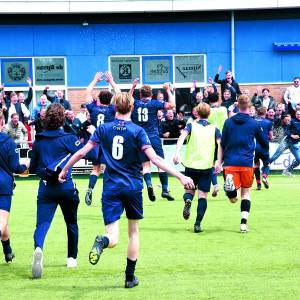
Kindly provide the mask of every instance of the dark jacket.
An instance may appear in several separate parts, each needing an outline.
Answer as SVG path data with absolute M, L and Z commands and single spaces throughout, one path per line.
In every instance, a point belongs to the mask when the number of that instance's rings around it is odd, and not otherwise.
M 268 150 L 269 144 L 264 138 L 261 128 L 258 122 L 249 116 L 249 114 L 242 113 L 238 113 L 225 121 L 222 134 L 221 143 L 224 153 L 224 166 L 238 166 L 253 167 L 253 163 L 255 146 L 255 139 L 259 142 L 262 148 Z
M 263 106 L 263 96 L 259 96 L 257 97 L 255 93 L 251 100 L 252 104 L 254 105 L 256 109 Z M 276 104 L 275 99 L 271 96 L 269 96 L 270 100 L 269 105 L 267 109 L 268 111 L 268 109 L 272 109 L 276 110 Z
M 51 96 L 48 94 L 48 90 L 46 88 L 42 93 L 46 95 L 48 100 L 52 103 L 58 103 L 62 105 L 66 110 L 70 110 L 72 109 L 69 101 L 64 98 L 61 99 L 56 96 Z
M 214 83 L 215 82 L 221 85 L 221 88 L 222 100 L 224 100 L 223 95 L 223 94 L 226 88 L 231 90 L 232 96 L 236 98 L 238 96 L 242 94 L 239 87 L 238 83 L 232 78 L 232 83 L 230 85 L 233 89 L 231 89 L 230 88 L 228 85 L 228 81 L 226 79 L 220 80 L 219 78 L 219 74 L 216 74 L 214 79 Z M 234 91 L 232 90 L 234 89 Z

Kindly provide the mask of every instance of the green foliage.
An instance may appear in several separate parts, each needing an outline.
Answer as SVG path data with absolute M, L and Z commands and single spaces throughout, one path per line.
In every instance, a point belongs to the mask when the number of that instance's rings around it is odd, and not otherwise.
M 207 213 L 202 225 L 204 232 L 199 234 L 193 233 L 193 225 L 196 211 L 197 199 L 193 201 L 191 219 L 186 222 L 182 217 L 183 202 L 182 197 L 183 190 L 175 179 L 170 179 L 170 189 L 177 201 L 169 202 L 160 198 L 160 189 L 155 186 L 157 201 L 153 203 L 144 196 L 144 211 L 145 219 L 140 222 L 141 248 L 136 273 L 140 280 L 140 285 L 132 290 L 123 289 L 127 246 L 127 222 L 125 216 L 121 220 L 120 244 L 114 249 L 105 250 L 98 265 L 93 266 L 88 263 L 88 253 L 97 233 L 103 232 L 103 224 L 99 202 L 101 186 L 101 181 L 97 183 L 92 206 L 88 208 L 83 201 L 88 178 L 75 178 L 82 200 L 79 209 L 79 226 L 80 230 L 78 268 L 72 270 L 66 269 L 66 230 L 60 210 L 58 209 L 47 237 L 44 249 L 44 272 L 41 280 L 30 280 L 33 249 L 33 234 L 35 226 L 37 180 L 18 179 L 12 206 L 10 222 L 11 240 L 16 257 L 12 264 L 6 265 L 3 259 L 0 263 L 0 299 L 164 299 L 300 299 L 300 246 L 299 191 L 300 177 L 286 178 L 279 176 L 270 176 L 270 189 L 260 191 L 252 190 L 252 205 L 249 220 L 249 234 L 239 234 L 240 210 L 240 202 L 232 205 L 226 198 L 222 190 L 217 198 L 209 197 Z M 154 177 L 154 183 L 158 185 L 158 179 Z

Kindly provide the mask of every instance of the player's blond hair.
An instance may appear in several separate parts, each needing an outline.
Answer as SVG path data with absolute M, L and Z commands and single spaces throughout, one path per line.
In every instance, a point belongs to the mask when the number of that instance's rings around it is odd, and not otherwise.
M 206 103 L 202 102 L 203 103 L 198 104 L 195 109 L 196 109 L 197 112 L 201 119 L 207 119 L 210 114 L 211 108 L 210 110 L 210 106 Z
M 133 109 L 133 105 L 134 101 L 132 95 L 128 93 L 124 92 L 122 92 L 115 94 L 113 97 L 113 103 L 115 104 L 117 112 L 118 112 L 121 114 L 125 114 L 132 111 Z
M 250 103 L 249 97 L 245 95 L 241 95 L 240 97 L 239 95 L 238 102 L 238 106 L 241 111 L 245 111 L 245 110 L 249 109 L 251 104 Z

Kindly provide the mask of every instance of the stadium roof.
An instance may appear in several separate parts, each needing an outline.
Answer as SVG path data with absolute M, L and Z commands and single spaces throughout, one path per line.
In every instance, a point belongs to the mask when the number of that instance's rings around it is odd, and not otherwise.
M 244 10 L 249 9 L 272 9 L 293 8 L 300 7 L 300 0 L 226 0 L 228 1 L 220 0 L 148 0 L 144 1 L 140 0 L 69 0 L 54 0 L 50 1 L 42 0 L 9 0 L 4 1 L 0 0 L 1 10 L 0 14 L 22 14 L 26 13 L 30 14 L 53 13 L 71 14 L 86 13 L 132 13 L 155 12 L 177 12 L 200 11 Z

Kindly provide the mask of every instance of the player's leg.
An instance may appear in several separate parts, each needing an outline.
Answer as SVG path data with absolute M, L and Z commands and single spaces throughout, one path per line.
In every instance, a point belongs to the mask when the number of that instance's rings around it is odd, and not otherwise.
M 260 157 L 259 153 L 255 152 L 254 163 L 254 173 L 256 181 L 257 186 L 257 190 L 261 190 L 261 180 L 260 163 Z
M 269 153 L 267 152 L 263 155 L 262 160 L 263 164 L 262 171 L 262 181 L 264 185 L 264 186 L 267 190 L 269 187 L 269 183 L 267 179 L 269 174 Z
M 127 264 L 125 273 L 126 277 L 125 282 L 125 288 L 132 288 L 139 283 L 137 278 L 134 274 L 136 264 L 138 256 L 139 250 L 139 239 L 138 220 L 143 219 L 142 191 L 138 190 L 134 191 L 123 192 L 123 201 L 126 213 L 128 220 L 128 236 L 129 240 L 128 243 Z
M 195 192 L 195 190 L 185 190 L 185 192 L 183 196 L 184 203 L 183 214 L 183 218 L 186 220 L 188 220 L 190 216 L 190 211 L 193 199 Z M 197 175 L 193 170 L 189 168 L 185 168 L 185 176 L 191 177 L 193 179 L 195 187 L 196 186 L 197 186 L 198 179 Z
M 32 272 L 32 278 L 36 279 L 41 278 L 42 274 L 43 266 L 43 251 L 42 253 L 45 238 L 47 233 L 49 229 L 55 213 L 57 207 L 57 203 L 52 200 L 47 198 L 45 194 L 39 191 L 37 203 L 37 217 L 36 228 L 34 234 L 34 246 L 35 250 L 33 255 Z
M 213 190 L 212 197 L 216 197 L 219 191 L 219 188 L 217 178 L 217 173 L 215 173 L 215 169 L 213 166 L 212 173 L 212 180 Z
M 243 188 L 242 186 L 241 191 L 241 208 L 240 206 L 241 214 L 241 222 L 240 229 L 241 233 L 246 233 L 248 230 L 247 225 L 247 221 L 249 216 L 251 204 L 250 199 L 250 188 Z
M 168 184 L 168 174 L 162 170 L 158 169 L 159 173 L 159 177 L 161 184 L 162 189 L 162 193 L 161 194 L 162 198 L 166 198 L 169 201 L 174 201 L 174 197 L 170 195 Z M 151 143 L 154 150 L 158 156 L 164 159 L 165 158 L 164 153 L 162 146 L 162 144 L 160 139 L 158 136 L 155 138 L 151 138 Z
M 147 159 L 149 158 L 145 158 L 141 161 L 143 161 L 142 165 L 143 169 L 143 177 L 146 184 L 148 195 L 148 196 L 151 201 L 155 201 L 156 199 L 154 192 L 153 185 L 152 186 L 151 169 L 151 165 L 149 160 Z M 144 153 L 143 153 L 140 155 L 144 157 Z
M 12 249 L 10 245 L 10 235 L 8 223 L 10 211 L 11 204 L 11 200 L 12 196 L 10 195 L 1 195 L 0 198 L 0 236 L 3 249 L 4 257 L 5 255 L 5 260 L 7 263 L 11 262 L 14 257 L 14 255 Z
M 112 248 L 117 245 L 119 238 L 119 220 L 124 210 L 124 207 L 121 199 L 122 191 L 102 191 L 102 211 L 105 227 L 106 232 L 102 235 L 97 235 L 91 250 L 89 254 L 89 259 L 90 263 L 94 265 L 97 264 L 104 249 L 107 248 Z
M 89 206 L 91 205 L 92 201 L 92 196 L 93 190 L 101 173 L 101 166 L 99 162 L 97 160 L 97 164 L 93 165 L 93 168 L 89 178 L 89 182 L 88 189 L 85 196 L 85 203 Z
M 251 204 L 250 199 L 250 189 L 252 185 L 253 181 L 253 168 L 248 167 L 244 167 L 244 169 L 241 173 L 241 222 L 240 229 L 241 233 L 246 233 L 248 230 L 247 225 L 247 221 L 249 216 Z
M 132 288 L 138 284 L 139 283 L 138 279 L 134 274 L 138 256 L 139 252 L 139 235 L 138 220 L 136 220 L 128 219 L 128 244 L 127 261 L 125 273 L 125 288 Z
M 77 213 L 79 202 L 78 192 L 77 189 L 73 189 L 64 191 L 64 197 L 61 198 L 59 202 L 64 218 L 67 228 L 68 243 L 67 266 L 69 268 L 73 268 L 77 267 L 77 263 L 78 243 L 78 234 Z
M 190 211 L 191 207 L 195 192 L 195 190 L 186 190 L 185 188 L 185 192 L 183 196 L 184 203 L 183 214 L 183 218 L 186 220 L 188 220 L 190 216 Z
M 224 167 L 223 175 L 224 177 L 224 190 L 231 203 L 233 203 L 237 202 L 238 198 L 237 197 L 237 191 L 240 187 L 241 185 L 240 174 L 237 170 L 236 172 L 236 167 Z
M 194 233 L 198 233 L 202 231 L 201 227 L 201 223 L 204 217 L 207 207 L 207 195 L 210 191 L 210 189 L 212 178 L 212 169 L 209 169 L 205 170 L 201 170 L 198 177 L 198 183 L 197 181 L 198 191 L 198 198 L 197 215 L 196 220 L 194 226 Z

